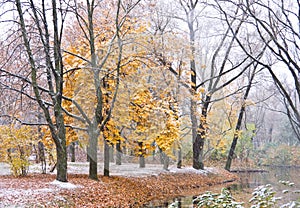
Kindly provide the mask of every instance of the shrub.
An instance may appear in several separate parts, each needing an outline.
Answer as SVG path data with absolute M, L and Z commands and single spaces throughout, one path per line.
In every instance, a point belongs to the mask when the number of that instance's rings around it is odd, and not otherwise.
M 20 158 L 16 157 L 17 158 L 13 158 L 10 162 L 10 168 L 14 176 L 24 176 L 28 173 L 29 163 L 27 159 Z
M 252 204 L 251 208 L 259 208 L 263 207 L 266 208 L 270 208 L 275 206 L 277 202 L 280 198 L 275 197 L 276 192 L 275 192 L 270 184 L 268 184 L 266 185 L 257 187 L 252 194 L 253 195 L 251 199 L 248 201 Z
M 293 208 L 300 207 L 300 202 L 295 201 L 291 201 L 281 205 L 278 205 L 278 202 L 283 198 L 274 196 L 276 193 L 271 185 L 267 183 L 267 185 L 260 186 L 255 189 L 252 194 L 252 198 L 249 201 L 251 205 L 251 208 L 268 208 L 279 207 L 283 208 L 286 207 Z M 218 193 L 207 192 L 197 197 L 194 201 L 198 207 L 205 208 L 211 207 L 212 208 L 221 208 L 225 207 L 232 208 L 243 208 L 244 202 L 236 202 L 232 196 L 229 190 L 223 188 L 220 194 Z M 285 185 L 289 187 L 293 186 L 295 184 L 288 181 L 279 181 L 280 183 Z M 289 193 L 289 190 L 284 190 L 281 194 L 285 194 Z M 298 193 L 297 191 L 293 193 Z
M 215 194 L 211 192 L 207 192 L 204 194 L 197 197 L 194 201 L 197 205 L 199 207 L 210 208 L 208 207 L 215 208 L 220 208 L 224 207 L 233 208 L 243 208 L 242 204 L 244 203 L 242 202 L 236 202 L 232 196 L 229 190 L 225 188 L 223 188 L 220 194 Z
M 36 139 L 37 136 L 33 128 L 26 126 L 17 126 L 13 125 L 6 125 L 0 126 L 0 155 L 5 156 L 6 160 L 10 165 L 13 175 L 18 176 L 27 174 L 29 165 L 28 157 L 30 156 L 32 142 Z

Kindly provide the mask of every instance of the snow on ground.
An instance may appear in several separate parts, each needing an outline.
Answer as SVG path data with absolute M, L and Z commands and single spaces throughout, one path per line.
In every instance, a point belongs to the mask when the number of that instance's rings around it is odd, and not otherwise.
M 50 193 L 57 191 L 56 189 L 50 188 L 44 188 L 34 189 L 28 188 L 30 189 L 19 188 L 21 189 L 13 188 L 2 188 L 1 185 L 1 181 L 0 183 L 0 197 L 3 201 L 0 200 L 0 207 L 6 207 L 4 208 L 11 207 L 15 207 L 13 208 L 20 207 L 26 207 L 22 204 L 28 199 L 32 199 L 45 197 Z
M 9 164 L 0 162 L 0 175 L 10 175 L 10 168 Z
M 25 207 L 21 205 L 27 202 L 21 200 L 28 199 L 36 199 L 40 197 L 45 197 L 52 193 L 58 192 L 62 189 L 72 189 L 81 188 L 83 186 L 69 183 L 60 182 L 56 180 L 38 187 L 30 187 L 26 189 L 18 186 L 13 187 L 9 186 L 8 188 L 5 184 L 10 182 L 4 180 L 0 180 L 0 199 L 5 200 L 3 201 L 0 200 L 0 207 Z M 110 175 L 113 176 L 138 177 L 150 176 L 154 176 L 158 175 L 162 173 L 190 173 L 203 174 L 216 173 L 219 171 L 214 168 L 207 168 L 204 170 L 196 170 L 191 167 L 184 167 L 180 169 L 177 168 L 176 165 L 170 165 L 169 170 L 163 170 L 163 166 L 159 164 L 146 164 L 146 168 L 139 168 L 139 164 L 135 163 L 124 163 L 121 165 L 117 165 L 113 163 L 110 163 Z M 68 165 L 68 174 L 88 174 L 89 167 L 89 163 L 85 162 L 77 162 L 73 163 L 69 162 Z M 10 175 L 10 169 L 9 165 L 4 163 L 0 163 L 0 175 Z M 29 168 L 29 173 L 42 173 L 41 164 L 32 164 Z M 103 164 L 99 163 L 98 167 L 98 171 L 99 175 L 103 175 Z M 56 174 L 56 171 L 49 173 L 50 167 L 47 167 L 47 174 Z M 59 200 L 65 200 L 63 199 L 56 199 Z
M 3 197 L 7 197 L 8 195 L 12 195 L 17 196 L 22 194 L 23 195 L 30 196 L 34 194 L 36 192 L 45 192 L 43 193 L 51 192 L 54 190 L 49 188 L 35 189 L 36 190 L 28 189 L 17 189 L 9 188 L 7 189 L 0 189 L 0 198 Z
M 121 165 L 117 165 L 113 163 L 110 163 L 110 175 L 119 176 L 130 176 L 137 177 L 153 175 L 157 175 L 161 173 L 193 173 L 200 174 L 217 173 L 217 169 L 209 167 L 204 170 L 196 170 L 191 167 L 184 167 L 179 169 L 174 165 L 170 165 L 169 171 L 163 170 L 163 166 L 159 164 L 146 164 L 146 168 L 139 168 L 139 164 L 133 163 L 124 163 Z M 88 174 L 89 170 L 89 162 L 68 162 L 68 173 L 73 174 Z M 5 163 L 0 163 L 0 175 L 11 175 L 9 165 Z M 29 168 L 29 173 L 40 173 L 42 172 L 40 164 L 32 164 Z M 98 167 L 98 174 L 102 175 L 103 171 L 103 164 L 99 162 Z M 48 167 L 47 171 L 48 175 L 50 167 Z M 56 170 L 54 172 L 49 174 L 56 174 Z
M 205 175 L 209 173 L 211 171 L 206 170 L 208 169 L 202 170 L 197 170 L 191 167 L 184 167 L 179 169 L 175 166 L 173 167 L 171 166 L 169 170 L 170 170 L 171 173 L 190 173 L 201 174 L 205 174 Z
M 62 182 L 55 180 L 52 182 L 48 184 L 53 185 L 60 188 L 66 189 L 70 189 L 81 188 L 82 186 L 75 185 L 71 183 L 67 182 Z

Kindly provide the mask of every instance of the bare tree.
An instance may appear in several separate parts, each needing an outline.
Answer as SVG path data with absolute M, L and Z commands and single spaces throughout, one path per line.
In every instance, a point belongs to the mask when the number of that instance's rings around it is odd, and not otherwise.
M 299 13 L 300 5 L 299 1 L 282 1 L 253 1 L 245 0 L 243 1 L 227 1 L 228 5 L 230 2 L 232 7 L 240 8 L 244 14 L 248 16 L 248 25 L 256 31 L 256 36 L 264 43 L 267 48 L 268 57 L 259 60 L 255 57 L 253 57 L 246 46 L 238 40 L 241 47 L 248 55 L 250 57 L 266 68 L 272 77 L 278 89 L 284 98 L 286 103 L 286 113 L 297 136 L 298 140 L 300 140 L 299 130 L 300 118 L 299 106 L 300 96 L 300 90 L 299 75 L 300 71 L 299 62 L 299 42 L 300 38 L 299 33 Z M 282 79 L 282 74 L 287 74 L 291 81 L 291 83 L 286 83 L 286 80 Z M 292 93 L 290 90 L 290 84 L 295 89 Z
M 65 16 L 66 14 L 64 9 L 62 8 L 63 2 L 54 0 L 49 4 L 44 1 L 37 3 L 31 0 L 23 2 L 16 0 L 14 2 L 18 17 L 18 18 L 15 22 L 19 28 L 27 56 L 27 60 L 30 67 L 30 79 L 19 77 L 17 73 L 13 76 L 19 78 L 31 86 L 34 94 L 34 98 L 42 110 L 51 133 L 54 142 L 56 146 L 57 158 L 57 174 L 56 179 L 63 182 L 67 181 L 67 156 L 66 145 L 65 128 L 62 105 L 63 77 L 63 66 L 61 45 Z M 46 80 L 47 88 L 44 88 L 41 82 Z M 41 58 L 34 53 L 40 51 Z M 48 17 L 50 13 L 52 17 Z

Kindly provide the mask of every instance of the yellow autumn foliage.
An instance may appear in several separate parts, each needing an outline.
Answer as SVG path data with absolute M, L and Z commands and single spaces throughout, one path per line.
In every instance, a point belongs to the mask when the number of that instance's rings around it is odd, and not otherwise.
M 141 154 L 141 148 L 145 153 L 154 150 L 154 142 L 163 150 L 171 154 L 171 149 L 174 144 L 179 138 L 179 128 L 180 124 L 178 116 L 178 110 L 170 109 L 170 103 L 174 103 L 170 94 L 175 85 L 174 76 L 162 75 L 166 71 L 165 67 L 158 67 L 154 60 L 150 60 L 149 51 L 152 41 L 146 32 L 149 26 L 147 23 L 133 17 L 128 17 L 121 28 L 120 33 L 123 42 L 123 46 L 120 73 L 120 87 L 115 106 L 110 119 L 102 131 L 102 136 L 111 144 L 115 144 L 120 141 L 126 142 L 128 148 L 136 149 L 136 154 Z M 78 103 L 89 118 L 93 118 L 97 103 L 96 96 L 96 90 L 94 84 L 94 74 L 89 62 L 85 61 L 91 59 L 89 49 L 89 45 L 83 34 L 78 32 L 81 29 L 76 24 L 68 29 L 69 34 L 67 38 L 67 51 L 64 55 L 65 76 L 64 91 L 64 96 L 71 98 Z M 102 101 L 102 109 L 103 117 L 110 110 L 112 98 L 117 84 L 116 64 L 118 59 L 119 52 L 115 42 L 110 42 L 114 34 L 115 28 L 113 18 L 108 18 L 112 15 L 108 9 L 101 12 L 94 23 L 95 42 L 97 61 L 98 65 L 107 54 L 109 46 L 112 48 L 104 65 L 99 68 L 99 79 L 101 83 Z M 71 129 L 67 129 L 68 142 L 75 138 L 87 138 L 86 132 L 74 131 Z M 66 115 L 65 118 L 66 124 L 73 125 L 80 128 L 86 128 L 87 124 L 76 120 Z M 73 114 L 80 115 L 74 104 L 68 101 L 63 101 L 64 108 Z M 165 83 L 166 76 L 168 76 L 168 83 Z M 176 104 L 172 104 L 174 108 L 178 108 Z M 157 87 L 153 82 L 159 83 Z
M 104 138 L 109 141 L 110 144 L 115 145 L 120 141 L 123 142 L 124 140 L 124 139 L 120 134 L 120 133 L 119 129 L 118 129 L 116 124 L 113 119 L 110 119 L 107 123 L 103 131 L 102 132 Z
M 27 126 L 18 126 L 13 125 L 6 125 L 0 126 L 0 156 L 1 160 L 9 163 L 11 168 L 12 173 L 16 176 L 25 175 L 27 171 L 29 164 L 28 157 L 30 156 L 32 145 L 37 139 L 37 135 L 31 127 Z
M 95 43 L 97 62 L 98 66 L 107 54 L 110 47 L 112 48 L 103 66 L 98 69 L 91 68 L 90 64 L 87 60 L 91 60 L 89 48 L 89 45 L 84 35 L 78 31 L 83 28 L 78 28 L 77 34 L 72 27 L 69 32 L 73 39 L 69 39 L 67 45 L 68 51 L 64 54 L 65 72 L 65 78 L 64 95 L 72 99 L 77 102 L 90 120 L 94 120 L 95 110 L 98 103 L 96 95 L 94 70 L 99 70 L 99 79 L 101 84 L 102 104 L 102 116 L 105 118 L 110 110 L 114 92 L 116 91 L 117 79 L 116 69 L 119 52 L 116 43 L 111 41 L 114 35 L 115 26 L 111 12 L 99 7 L 101 11 L 98 19 L 94 23 Z M 121 79 L 133 73 L 140 67 L 143 62 L 139 61 L 139 57 L 143 57 L 145 53 L 144 49 L 135 46 L 135 42 L 136 34 L 140 34 L 146 31 L 146 24 L 135 18 L 127 17 L 119 32 L 124 43 L 120 68 L 120 73 Z M 124 140 L 120 135 L 120 131 L 118 125 L 118 121 L 113 114 L 106 125 L 102 130 L 102 134 L 109 144 L 113 144 Z M 75 131 L 71 130 L 67 130 L 67 137 L 72 139 L 76 138 L 87 138 L 87 133 L 83 131 Z M 72 102 L 64 101 L 63 104 L 64 108 L 73 114 L 81 116 L 81 114 Z M 83 129 L 87 127 L 87 124 L 66 116 L 65 120 L 67 124 L 73 125 Z M 74 25 L 75 29 L 79 25 Z M 99 139 L 100 143 L 103 140 Z
M 127 137 L 136 142 L 133 142 L 134 147 L 133 147 L 137 155 L 141 155 L 146 156 L 148 151 L 149 153 L 155 149 L 154 143 L 168 155 L 172 157 L 172 149 L 176 141 L 178 141 L 180 137 L 180 131 L 179 129 L 180 125 L 178 113 L 178 108 L 177 104 L 171 96 L 161 95 L 159 99 L 155 99 L 149 89 L 143 88 L 136 91 L 133 95 L 130 102 L 129 113 L 129 118 L 131 121 L 131 130 Z M 141 152 L 141 148 L 142 149 L 146 150 Z

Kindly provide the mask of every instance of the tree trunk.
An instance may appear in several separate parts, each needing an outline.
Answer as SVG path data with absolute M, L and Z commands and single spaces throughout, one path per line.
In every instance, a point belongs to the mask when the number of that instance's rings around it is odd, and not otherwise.
M 75 158 L 76 160 L 75 155 L 75 142 L 72 142 L 70 145 L 71 158 L 71 162 L 75 162 Z
M 164 158 L 162 149 L 159 147 L 158 146 L 159 150 L 159 154 L 160 162 L 162 164 L 164 164 Z
M 114 147 L 115 146 L 111 145 L 109 147 L 109 153 L 110 157 L 109 155 L 109 161 L 113 163 L 114 161 Z
M 193 144 L 193 168 L 198 170 L 200 169 L 204 169 L 203 156 L 203 152 L 204 140 L 205 139 L 201 138 L 201 134 L 197 134 L 197 136 Z
M 109 156 L 110 158 L 110 148 L 108 143 L 104 138 L 104 176 L 109 176 L 110 174 L 110 169 L 109 165 L 110 161 Z
M 88 163 L 90 159 L 89 158 L 89 145 L 87 145 L 86 148 L 86 154 L 87 158 L 86 156 L 86 160 Z
M 152 147 L 154 147 L 152 153 L 152 161 L 155 161 L 156 160 L 155 156 L 156 152 L 155 147 L 156 145 L 154 141 L 152 144 Z
M 182 149 L 180 148 L 179 147 L 178 152 L 177 166 L 177 168 L 182 168 Z
M 271 126 L 269 128 L 268 135 L 268 139 L 269 141 L 267 142 L 272 143 L 273 139 L 272 140 L 273 134 L 273 124 L 271 124 Z
M 141 168 L 145 168 L 145 159 L 144 155 L 140 155 L 139 158 L 139 167 Z
M 232 161 L 234 154 L 235 149 L 237 144 L 238 136 L 238 132 L 241 128 L 242 120 L 245 109 L 244 104 L 241 109 L 240 109 L 238 121 L 236 125 L 235 133 L 234 136 L 229 153 L 227 159 L 227 161 L 225 167 L 226 170 L 230 171 Z
M 42 141 L 39 141 L 38 144 L 38 152 L 39 162 L 41 162 L 42 172 L 44 175 L 46 172 L 46 160 L 45 153 L 45 149 L 44 145 Z
M 140 168 L 144 168 L 145 166 L 145 159 L 144 154 L 145 156 L 145 151 L 143 149 L 143 142 L 138 142 L 139 150 L 139 166 Z
M 61 100 L 58 95 L 57 101 L 58 99 L 58 101 L 54 106 L 54 111 L 57 131 L 55 133 L 52 127 L 51 133 L 54 140 L 56 146 L 57 158 L 57 163 L 56 167 L 57 171 L 57 175 L 56 179 L 59 181 L 63 182 L 67 182 L 67 156 L 66 135 L 66 129 L 65 129 L 63 113 L 62 114 Z
M 204 157 L 203 159 L 204 151 L 204 143 L 206 137 L 207 125 L 207 121 L 206 123 L 207 118 L 207 114 L 208 108 L 210 101 L 211 97 L 207 95 L 204 103 L 202 107 L 202 112 L 200 120 L 200 124 L 198 128 L 197 135 L 195 140 L 193 143 L 193 168 L 198 169 L 204 169 L 204 161 L 203 163 Z
M 193 101 L 191 101 L 191 115 L 192 129 L 192 133 L 193 151 L 193 168 L 197 169 L 201 169 L 199 158 L 200 154 L 200 143 L 201 138 L 199 135 L 198 130 L 197 132 L 198 124 L 196 114 L 197 114 L 196 109 L 197 111 L 196 103 Z
M 96 127 L 91 126 L 88 131 L 89 137 L 88 155 L 89 165 L 89 178 L 94 180 L 98 180 L 97 171 L 97 155 L 98 139 L 98 135 Z
M 196 97 L 197 91 L 197 75 L 195 57 L 195 41 L 194 18 L 194 8 L 191 4 L 188 9 L 189 9 L 188 20 L 187 22 L 189 30 L 189 44 L 191 52 L 191 57 L 189 61 L 190 63 L 190 68 L 191 76 L 190 74 L 191 84 L 191 97 L 192 95 L 190 102 L 190 114 L 192 126 L 192 132 L 193 154 L 193 168 L 198 169 L 200 169 L 199 154 L 200 156 L 200 142 L 199 138 L 198 133 L 197 107 L 197 101 Z
M 167 156 L 168 155 L 163 152 L 162 155 L 163 153 L 163 169 L 168 171 L 169 163 L 169 157 Z
M 122 153 L 121 146 L 121 142 L 120 139 L 116 145 L 116 165 L 121 165 L 122 163 Z
M 56 180 L 63 182 L 67 182 L 67 151 L 66 146 L 60 145 L 56 147 L 57 161 L 56 165 L 57 173 Z
M 59 143 L 59 145 L 57 141 L 56 142 L 57 162 L 56 169 L 57 167 L 57 175 L 56 179 L 59 181 L 63 182 L 67 182 L 67 149 L 66 144 L 65 129 L 63 116 L 61 114 L 61 119 L 61 123 L 58 122 L 58 120 L 57 118 L 58 128 L 59 130 L 57 134 L 58 134 L 58 140 L 60 140 Z M 60 116 L 56 116 L 56 117 L 60 117 Z

